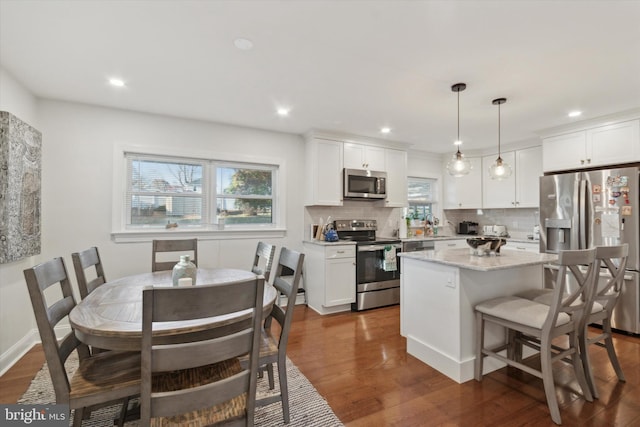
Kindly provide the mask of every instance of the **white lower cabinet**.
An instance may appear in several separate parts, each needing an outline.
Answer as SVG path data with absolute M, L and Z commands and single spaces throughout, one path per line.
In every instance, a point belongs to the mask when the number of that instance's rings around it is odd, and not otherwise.
M 501 251 L 506 250 L 523 251 L 535 253 L 539 253 L 540 246 L 539 241 L 523 242 L 516 242 L 511 240 L 507 240 L 507 244 L 501 247 Z
M 305 285 L 308 306 L 321 314 L 327 314 L 351 310 L 351 303 L 356 302 L 356 286 L 355 282 L 356 268 L 356 246 L 352 244 L 345 245 L 341 244 L 319 244 L 311 242 L 305 242 L 305 265 L 304 269 Z
M 461 239 L 441 240 L 434 240 L 434 249 L 437 250 L 449 249 L 462 248 L 468 248 L 465 237 Z

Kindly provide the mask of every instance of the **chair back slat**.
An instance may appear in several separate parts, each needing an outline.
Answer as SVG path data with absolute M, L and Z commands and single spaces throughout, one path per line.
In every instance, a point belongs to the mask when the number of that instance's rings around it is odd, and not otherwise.
M 152 245 L 152 272 L 159 271 L 164 271 L 171 270 L 179 260 L 179 255 L 183 255 L 187 252 L 190 252 L 190 261 L 194 263 L 197 267 L 198 263 L 198 246 L 197 239 L 184 239 L 180 240 L 153 240 Z M 173 253 L 177 255 L 174 261 L 158 260 L 158 253 Z
M 275 304 L 269 317 L 274 319 L 280 324 L 281 328 L 279 341 L 279 345 L 286 349 L 286 346 L 293 316 L 293 312 L 299 286 L 305 254 L 282 247 L 280 253 L 274 279 L 274 286 L 287 297 L 287 303 L 286 310 Z M 294 272 L 289 276 L 282 276 L 287 272 Z M 265 326 L 269 327 L 269 321 Z
M 628 256 L 628 243 L 620 246 L 604 246 L 598 247 L 596 256 L 600 262 L 600 265 L 608 270 L 610 277 L 607 277 L 604 285 L 600 285 L 599 280 L 598 283 L 594 300 L 604 305 L 607 311 L 612 311 L 620 295 L 624 281 L 624 277 Z
M 101 285 L 107 282 L 103 267 L 97 247 L 92 247 L 81 252 L 72 253 L 72 258 L 75 272 L 81 297 L 83 299 L 94 290 Z M 87 271 L 90 267 L 94 267 L 94 278 L 89 280 L 87 276 Z
M 552 294 L 549 312 L 542 329 L 549 330 L 555 327 L 560 313 L 565 313 L 571 316 L 570 325 L 577 331 L 582 320 L 582 316 L 592 299 L 595 288 L 596 268 L 596 248 L 590 249 L 561 251 L 558 256 L 559 269 L 555 275 L 555 283 Z M 570 288 L 567 283 L 569 274 L 575 281 L 575 285 Z M 580 266 L 587 268 L 586 272 L 581 271 Z
M 258 242 L 254 258 L 254 262 L 252 268 L 252 272 L 259 275 L 263 275 L 268 283 L 270 277 L 275 251 L 275 245 L 270 244 L 262 242 Z
M 194 342 L 193 345 L 167 346 L 152 347 L 153 354 L 152 367 L 152 371 L 162 371 L 186 369 L 195 366 L 200 366 L 220 362 L 235 357 L 239 354 L 247 354 L 251 349 L 253 335 L 251 330 L 244 330 L 231 335 L 209 340 Z

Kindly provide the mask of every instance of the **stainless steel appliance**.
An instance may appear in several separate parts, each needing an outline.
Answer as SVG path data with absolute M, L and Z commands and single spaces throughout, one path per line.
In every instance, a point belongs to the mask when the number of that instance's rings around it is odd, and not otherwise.
M 458 234 L 471 235 L 477 235 L 478 233 L 478 223 L 476 222 L 467 221 L 463 221 L 458 224 Z
M 604 245 L 629 244 L 629 254 L 623 290 L 617 305 L 613 313 L 612 326 L 617 329 L 633 333 L 640 333 L 640 170 L 636 166 L 626 168 L 604 169 L 544 176 L 540 178 L 540 252 L 557 253 L 562 250 L 587 248 Z
M 348 199 L 373 200 L 386 199 L 386 182 L 387 176 L 386 172 L 344 168 L 344 198 Z
M 435 250 L 435 244 L 433 240 L 416 240 L 414 241 L 409 241 L 403 242 L 403 252 L 413 252 L 418 251 Z
M 401 241 L 397 239 L 376 239 L 377 220 L 335 220 L 334 225 L 340 240 L 356 241 L 356 302 L 351 305 L 352 311 L 359 311 L 389 305 L 399 304 L 400 298 L 400 261 L 397 255 L 402 249 Z

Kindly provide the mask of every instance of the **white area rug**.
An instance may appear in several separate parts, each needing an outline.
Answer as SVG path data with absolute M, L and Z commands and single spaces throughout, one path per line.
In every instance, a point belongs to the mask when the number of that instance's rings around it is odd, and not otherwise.
M 308 380 L 287 357 L 287 370 L 289 386 L 290 414 L 291 420 L 288 426 L 294 427 L 301 426 L 334 427 L 343 425 L 333 412 L 327 403 Z M 37 374 L 28 389 L 18 402 L 24 404 L 50 404 L 55 402 L 55 395 L 46 363 Z M 267 427 L 284 425 L 282 415 L 281 403 L 277 402 L 270 405 L 257 408 L 255 415 L 255 425 Z M 90 419 L 83 421 L 83 426 L 92 427 L 113 427 L 113 419 L 120 413 L 120 405 L 115 405 L 93 412 Z M 268 381 L 266 375 L 258 381 L 258 398 L 273 393 L 268 387 Z M 69 373 L 73 372 L 78 366 L 77 358 L 74 353 L 67 362 L 66 367 Z M 139 426 L 137 421 L 125 423 L 127 427 Z M 275 391 L 279 389 L 276 370 L 276 384 Z

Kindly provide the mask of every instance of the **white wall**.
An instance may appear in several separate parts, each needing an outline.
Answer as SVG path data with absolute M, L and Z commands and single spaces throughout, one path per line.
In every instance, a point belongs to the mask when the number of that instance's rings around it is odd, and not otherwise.
M 114 243 L 111 238 L 112 213 L 113 153 L 117 144 L 157 147 L 178 147 L 199 152 L 210 151 L 213 158 L 218 153 L 234 153 L 244 156 L 282 158 L 286 169 L 287 179 L 285 183 L 287 230 L 284 238 L 267 240 L 279 247 L 285 246 L 301 250 L 303 235 L 303 172 L 304 146 L 302 138 L 295 135 L 161 116 L 48 100 L 36 100 L 26 91 L 19 92 L 13 86 L 20 86 L 4 73 L 2 79 L 2 107 L 36 127 L 43 135 L 42 162 L 42 255 L 0 266 L 1 279 L 0 290 L 0 372 L 10 366 L 38 337 L 22 273 L 23 269 L 57 256 L 64 257 L 70 275 L 75 282 L 70 254 L 94 245 L 99 247 L 107 278 L 114 278 L 151 270 L 151 243 Z M 204 240 L 199 243 L 199 264 L 206 267 L 248 268 L 252 264 L 257 239 L 236 240 Z M 5 98 L 10 93 L 15 99 Z
M 0 372 L 4 371 L 11 362 L 22 355 L 35 337 L 30 333 L 35 328 L 35 324 L 22 271 L 37 262 L 38 257 L 35 256 L 7 264 L 0 264 Z M 38 121 L 37 102 L 36 98 L 11 75 L 4 68 L 0 67 L 0 110 L 9 112 L 38 130 L 42 130 Z

